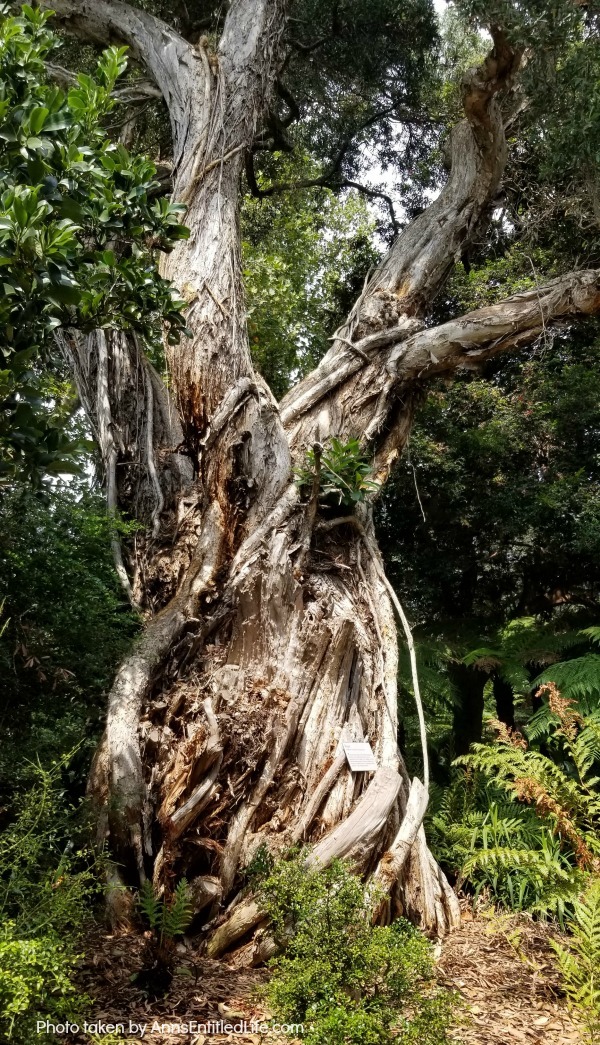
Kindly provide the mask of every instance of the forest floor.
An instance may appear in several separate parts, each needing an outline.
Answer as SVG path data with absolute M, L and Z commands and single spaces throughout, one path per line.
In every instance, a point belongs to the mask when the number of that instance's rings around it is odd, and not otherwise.
M 469 1045 L 581 1045 L 581 1032 L 568 1010 L 560 989 L 560 980 L 555 968 L 549 940 L 554 933 L 549 928 L 525 915 L 503 915 L 490 910 L 481 912 L 475 917 L 467 910 L 463 910 L 463 924 L 443 942 L 438 961 L 440 979 L 445 985 L 459 993 L 464 1001 L 464 1021 L 455 1032 L 456 1041 Z
M 232 1041 L 236 1045 L 291 1045 L 293 1038 L 259 1026 L 271 1020 L 258 995 L 266 974 L 261 970 L 242 969 L 196 956 L 192 950 L 181 947 L 177 971 L 167 998 L 150 1002 L 136 986 L 131 977 L 140 966 L 142 942 L 136 936 L 95 934 L 88 942 L 86 963 L 81 972 L 81 987 L 94 999 L 87 1020 L 105 1034 L 108 1024 L 123 1023 L 125 1032 L 101 1040 L 108 1045 L 132 1045 L 141 1041 L 157 1045 L 206 1045 Z M 566 1008 L 552 960 L 548 929 L 527 917 L 481 912 L 474 916 L 466 909 L 462 926 L 436 948 L 440 982 L 461 995 L 457 1009 L 462 1021 L 452 1036 L 463 1045 L 581 1045 L 581 1034 Z M 88 1045 L 100 1040 L 92 1034 L 72 1036 L 73 1045 Z M 191 1021 L 207 1026 L 205 1030 L 185 1027 Z M 130 1024 L 146 1025 L 143 1035 Z M 233 1025 L 231 1031 L 222 1024 Z

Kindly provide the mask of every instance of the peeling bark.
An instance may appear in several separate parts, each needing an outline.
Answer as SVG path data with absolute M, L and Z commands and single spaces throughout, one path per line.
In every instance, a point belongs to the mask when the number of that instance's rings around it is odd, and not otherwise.
M 280 58 L 284 13 L 280 0 L 232 0 L 216 53 L 189 44 L 158 19 L 116 0 L 52 0 L 63 27 L 96 41 L 125 41 L 161 90 L 170 111 L 175 151 L 175 198 L 186 202 L 190 233 L 161 264 L 186 302 L 191 339 L 169 350 L 170 393 L 134 343 L 116 333 L 66 345 L 83 401 L 93 422 L 117 507 L 142 520 L 148 529 L 134 556 L 132 590 L 148 617 L 141 639 L 118 672 L 109 700 L 106 735 L 95 760 L 89 788 L 101 809 L 100 826 L 129 885 L 149 877 L 164 890 L 184 874 L 192 882 L 196 906 L 210 926 L 208 949 L 213 956 L 239 946 L 241 958 L 260 959 L 272 945 L 260 933 L 261 911 L 244 890 L 244 870 L 262 843 L 278 854 L 300 838 L 307 842 L 312 863 L 346 854 L 365 876 L 374 875 L 390 894 L 382 919 L 403 911 L 433 934 L 447 932 L 459 919 L 456 899 L 428 850 L 422 826 L 427 788 L 410 779 L 397 747 L 397 640 L 393 604 L 375 539 L 369 503 L 345 520 L 320 518 L 316 497 L 302 500 L 290 467 L 316 441 L 360 435 L 383 483 L 408 438 L 416 401 L 429 379 L 531 342 L 555 319 L 600 310 L 599 273 L 576 273 L 436 328 L 425 328 L 426 311 L 475 228 L 485 219 L 501 182 L 507 149 L 496 95 L 509 86 L 520 62 L 497 29 L 491 57 L 463 83 L 465 119 L 452 130 L 450 176 L 439 198 L 401 234 L 366 287 L 323 361 L 278 405 L 251 363 L 246 324 L 239 245 L 239 180 L 245 154 L 267 109 Z M 351 772 L 339 753 L 340 740 L 369 737 L 380 767 L 372 780 Z

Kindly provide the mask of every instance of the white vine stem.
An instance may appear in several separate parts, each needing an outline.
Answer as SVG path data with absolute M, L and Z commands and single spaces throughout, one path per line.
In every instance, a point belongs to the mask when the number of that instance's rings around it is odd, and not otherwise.
M 378 571 L 386 587 L 403 627 L 409 652 L 414 695 L 419 723 L 423 762 L 423 781 L 425 789 L 429 792 L 429 762 L 427 746 L 427 738 L 425 721 L 418 676 L 415 648 L 411 629 L 401 604 L 391 584 L 382 571 Z
M 352 525 L 358 530 L 373 560 L 378 576 L 388 592 L 395 610 L 403 628 L 409 652 L 413 689 L 419 724 L 423 764 L 423 782 L 425 790 L 428 794 L 430 777 L 426 727 L 418 676 L 415 647 L 411 629 L 401 604 L 390 582 L 381 567 L 377 551 L 361 521 L 355 516 L 346 516 L 320 522 L 319 528 L 323 530 L 329 530 L 341 525 Z

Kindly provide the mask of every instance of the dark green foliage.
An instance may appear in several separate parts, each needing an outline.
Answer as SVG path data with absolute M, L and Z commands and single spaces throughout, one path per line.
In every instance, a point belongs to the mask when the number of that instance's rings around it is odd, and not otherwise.
M 21 489 L 0 502 L 0 599 L 2 604 L 0 654 L 2 668 L 1 711 L 3 742 L 0 758 L 0 789 L 2 809 L 0 844 L 0 1017 L 3 1032 L 14 1045 L 27 1045 L 37 1037 L 35 1023 L 39 1018 L 61 1023 L 89 1013 L 89 1004 L 72 981 L 82 934 L 102 875 L 80 839 L 88 837 L 89 827 L 77 806 L 101 726 L 106 692 L 118 660 L 133 638 L 137 625 L 118 589 L 109 551 L 110 525 L 100 499 L 74 487 L 66 491 L 55 490 L 42 500 Z M 64 752 L 75 748 L 72 755 L 63 759 Z
M 301 852 L 289 860 L 277 862 L 259 885 L 259 898 L 271 921 L 275 937 L 286 944 L 285 953 L 270 963 L 272 974 L 266 989 L 267 1000 L 276 1018 L 287 1023 L 304 1024 L 303 1039 L 311 1045 L 375 1045 L 390 1041 L 442 1045 L 447 1042 L 452 1013 L 452 996 L 433 987 L 433 964 L 430 945 L 422 935 L 402 919 L 385 928 L 371 925 L 373 906 L 377 898 L 338 860 L 326 869 L 307 869 Z
M 477 896 L 483 889 L 497 903 L 510 908 L 566 918 L 589 875 L 597 875 L 600 868 L 599 828 L 600 824 L 600 712 L 596 709 L 584 713 L 581 706 L 561 696 L 553 683 L 541 687 L 547 696 L 547 705 L 534 719 L 526 738 L 500 727 L 497 741 L 474 745 L 471 754 L 456 761 L 468 771 L 456 777 L 454 785 L 439 798 L 431 819 L 432 837 L 439 856 Z
M 183 327 L 181 305 L 173 298 L 170 286 L 156 274 L 155 250 L 166 250 L 188 232 L 179 223 L 182 208 L 157 197 L 156 167 L 143 156 L 134 156 L 108 138 L 103 123 L 115 106 L 111 91 L 126 65 L 123 49 L 109 48 L 99 60 L 94 76 L 78 73 L 76 85 L 66 92 L 45 82 L 44 64 L 60 42 L 45 26 L 50 15 L 24 6 L 21 17 L 2 17 L 0 24 L 0 249 L 0 325 L 2 329 L 0 383 L 0 480 L 7 481 L 22 473 L 39 482 L 41 472 L 66 471 L 75 448 L 59 424 L 44 411 L 39 368 L 51 357 L 53 332 L 62 325 L 86 330 L 118 323 L 121 328 L 132 328 L 151 341 L 160 340 L 162 320 L 167 323 L 176 342 Z
M 392 572 L 418 620 L 478 619 L 488 624 L 531 614 L 548 614 L 565 603 L 585 605 L 599 587 L 600 513 L 598 460 L 600 422 L 599 345 L 594 325 L 555 339 L 553 350 L 541 344 L 530 356 L 509 361 L 502 371 L 492 367 L 483 379 L 458 379 L 451 388 L 432 391 L 413 430 L 409 454 L 384 495 L 379 520 L 381 541 Z
M 0 792 L 5 803 L 14 788 L 30 778 L 31 767 L 23 755 L 34 761 L 37 756 L 45 766 L 71 748 L 82 744 L 66 772 L 76 788 L 82 784 L 101 725 L 106 691 L 111 682 L 116 665 L 132 640 L 138 625 L 125 602 L 114 573 L 109 547 L 110 523 L 99 498 L 72 490 L 53 493 L 43 501 L 24 491 L 4 498 L 0 505 L 0 597 L 3 631 L 0 637 L 0 720 L 4 741 L 0 755 Z
M 376 489 L 377 484 L 368 477 L 372 474 L 372 466 L 363 458 L 359 440 L 353 438 L 345 444 L 333 437 L 324 447 L 314 448 L 307 451 L 305 467 L 296 470 L 296 481 L 306 496 L 310 496 L 312 486 L 317 480 L 319 489 L 319 501 L 320 505 L 352 507 L 364 500 L 370 491 Z
M 429 84 L 435 78 L 438 40 L 437 26 L 432 3 L 427 0 L 371 0 L 368 5 L 359 0 L 348 0 L 342 5 L 333 0 L 297 0 L 289 27 L 290 58 L 282 78 L 285 91 L 278 101 L 275 117 L 263 135 L 276 150 L 275 159 L 286 156 L 284 164 L 263 163 L 264 153 L 256 153 L 257 168 L 268 175 L 269 183 L 290 180 L 287 158 L 290 149 L 309 154 L 317 168 L 316 173 L 334 190 L 348 179 L 371 183 L 371 169 L 375 163 L 388 170 L 405 207 L 421 206 L 423 185 L 429 183 L 429 149 L 437 136 L 425 110 Z M 381 226 L 388 234 L 391 221 L 384 205 L 381 211 Z M 397 121 L 402 122 L 410 133 L 397 134 Z M 294 99 L 295 107 L 290 113 L 289 95 Z

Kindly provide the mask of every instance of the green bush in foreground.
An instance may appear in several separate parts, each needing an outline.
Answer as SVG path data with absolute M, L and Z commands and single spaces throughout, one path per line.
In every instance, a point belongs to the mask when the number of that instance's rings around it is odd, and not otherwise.
M 36 1034 L 36 1021 L 45 1019 L 55 1023 L 72 1022 L 84 1003 L 71 978 L 76 958 L 72 951 L 51 929 L 36 939 L 21 938 L 17 926 L 12 922 L 5 922 L 0 929 L 0 1013 L 5 1039 L 17 1045 L 29 1043 L 33 1040 L 42 1042 L 46 1037 Z
M 403 918 L 386 927 L 372 926 L 372 910 L 377 897 L 339 860 L 327 868 L 316 870 L 306 868 L 302 853 L 289 860 L 276 863 L 258 885 L 261 902 L 272 923 L 272 929 L 278 942 L 285 943 L 285 952 L 270 962 L 272 976 L 266 988 L 266 999 L 278 1021 L 304 1025 L 304 1040 L 310 1045 L 379 1045 L 392 1039 L 403 1044 L 445 1045 L 452 1016 L 453 1000 L 450 993 L 436 989 L 433 981 L 434 967 L 430 943 Z

